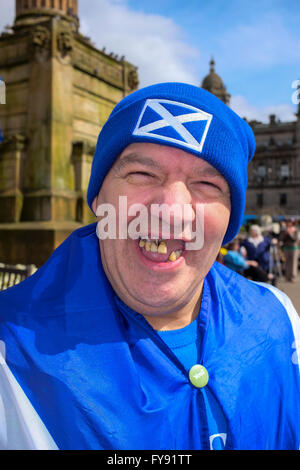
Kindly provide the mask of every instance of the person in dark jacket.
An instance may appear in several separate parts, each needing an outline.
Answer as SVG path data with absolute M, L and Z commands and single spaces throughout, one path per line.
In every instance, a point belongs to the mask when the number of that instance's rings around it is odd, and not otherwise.
M 272 257 L 270 253 L 270 248 L 273 243 L 277 243 L 277 240 L 262 235 L 260 226 L 256 225 L 252 225 L 249 230 L 249 235 L 240 245 L 245 248 L 246 252 L 246 260 L 256 261 L 261 270 L 265 273 L 265 278 L 271 280 L 273 285 L 276 283 L 276 278 L 273 272 L 274 263 Z M 256 281 L 262 281 L 261 277 L 257 278 L 254 273 L 252 279 Z

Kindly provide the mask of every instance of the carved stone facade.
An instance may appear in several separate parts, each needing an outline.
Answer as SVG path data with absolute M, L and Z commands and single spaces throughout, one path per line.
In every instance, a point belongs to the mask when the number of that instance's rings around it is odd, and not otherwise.
M 7 105 L 0 105 L 0 129 L 4 139 L 0 146 L 0 262 L 34 264 L 40 265 L 47 259 L 53 250 L 75 228 L 95 220 L 86 202 L 86 193 L 92 160 L 99 131 L 114 107 L 124 96 L 138 88 L 137 68 L 121 58 L 99 50 L 78 31 L 77 1 L 21 0 L 16 2 L 16 19 L 11 31 L 0 35 L 0 75 L 6 83 L 7 95 Z
M 249 166 L 248 173 L 248 186 L 246 202 L 246 214 L 280 216 L 286 217 L 293 216 L 300 217 L 300 211 L 300 110 L 298 110 L 296 121 L 286 122 L 281 122 L 273 115 L 270 116 L 269 123 L 265 124 L 254 122 L 251 123 L 256 139 L 257 146 L 254 158 Z

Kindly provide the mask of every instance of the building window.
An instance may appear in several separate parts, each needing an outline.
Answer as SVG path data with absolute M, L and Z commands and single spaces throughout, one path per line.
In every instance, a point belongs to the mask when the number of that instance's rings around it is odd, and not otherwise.
M 288 179 L 290 174 L 289 165 L 285 162 L 284 161 L 281 165 L 280 170 L 280 177 L 282 180 L 286 180 Z
M 257 173 L 258 179 L 263 182 L 266 177 L 266 166 L 262 164 L 259 164 L 257 168 Z
M 280 206 L 286 206 L 287 204 L 287 194 L 285 193 L 280 193 L 279 202 Z
M 256 195 L 256 199 L 257 207 L 261 208 L 262 206 L 263 208 L 263 193 L 259 193 Z

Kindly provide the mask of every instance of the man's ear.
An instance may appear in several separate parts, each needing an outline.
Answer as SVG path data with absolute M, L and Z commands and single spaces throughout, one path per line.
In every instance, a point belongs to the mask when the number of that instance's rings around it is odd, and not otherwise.
M 97 202 L 98 196 L 96 196 L 93 201 L 92 204 L 92 209 L 95 215 L 96 215 L 97 207 Z

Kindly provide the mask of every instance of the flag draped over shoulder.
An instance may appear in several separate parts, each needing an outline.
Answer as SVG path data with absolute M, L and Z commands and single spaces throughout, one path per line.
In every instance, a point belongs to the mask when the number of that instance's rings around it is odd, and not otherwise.
M 101 264 L 96 225 L 92 224 L 74 232 L 35 274 L 20 284 L 0 294 L 0 448 L 9 449 L 210 449 L 212 438 L 209 433 L 203 391 L 190 383 L 188 372 L 142 316 L 126 308 L 120 308 L 119 302 L 106 277 Z M 209 373 L 208 388 L 218 402 L 227 421 L 229 434 L 222 436 L 226 449 L 300 449 L 300 388 L 298 348 L 300 335 L 299 319 L 289 299 L 275 288 L 251 282 L 215 262 L 205 279 L 199 320 L 200 360 Z

